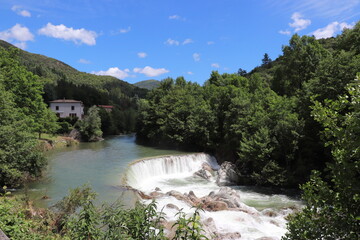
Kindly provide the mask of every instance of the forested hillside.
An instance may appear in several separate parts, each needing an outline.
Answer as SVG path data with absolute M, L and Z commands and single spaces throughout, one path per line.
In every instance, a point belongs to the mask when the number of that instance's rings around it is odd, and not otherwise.
M 306 181 L 312 169 L 324 169 L 325 165 L 332 160 L 330 149 L 325 146 L 321 133 L 323 128 L 314 118 L 311 113 L 315 101 L 323 102 L 327 99 L 335 99 L 346 92 L 345 86 L 353 81 L 360 70 L 360 23 L 352 29 L 346 29 L 339 37 L 316 41 L 315 37 L 294 35 L 287 46 L 283 46 L 283 54 L 273 62 L 266 53 L 261 65 L 249 73 L 242 70 L 235 74 L 220 74 L 214 71 L 203 86 L 188 82 L 181 78 L 163 80 L 159 88 L 152 91 L 149 95 L 149 99 L 142 101 L 140 117 L 137 130 L 139 141 L 154 144 L 209 151 L 215 153 L 220 161 L 231 161 L 236 165 L 242 184 L 252 184 L 286 186 L 295 186 Z
M 87 109 L 94 105 L 111 105 L 114 107 L 112 112 L 100 111 L 102 122 L 102 130 L 105 135 L 122 133 L 127 132 L 134 132 L 137 113 L 137 99 L 145 97 L 148 90 L 137 87 L 126 82 L 110 76 L 99 76 L 92 74 L 81 72 L 60 61 L 41 55 L 30 53 L 16 48 L 7 42 L 0 40 L 0 46 L 8 50 L 12 49 L 14 55 L 27 70 L 38 76 L 43 85 L 42 95 L 45 103 L 57 99 L 73 99 L 82 101 Z
M 140 97 L 144 97 L 147 91 L 143 89 L 134 86 L 126 82 L 110 76 L 99 76 L 92 74 L 81 72 L 62 62 L 42 55 L 31 53 L 18 49 L 18 54 L 20 63 L 25 66 L 27 70 L 39 76 L 41 80 L 45 82 L 44 95 L 45 102 L 56 99 L 60 99 L 64 98 L 81 100 L 87 107 L 94 105 L 101 104 L 105 105 L 110 104 L 115 104 L 123 108 L 127 108 L 131 106 L 132 102 L 132 97 L 136 96 Z M 8 49 L 14 46 L 4 41 L 0 40 L 0 46 L 6 49 Z
M 151 90 L 158 87 L 160 85 L 160 81 L 156 80 L 143 80 L 145 81 L 141 81 L 134 84 L 136 86 L 140 88 L 142 88 L 146 89 Z

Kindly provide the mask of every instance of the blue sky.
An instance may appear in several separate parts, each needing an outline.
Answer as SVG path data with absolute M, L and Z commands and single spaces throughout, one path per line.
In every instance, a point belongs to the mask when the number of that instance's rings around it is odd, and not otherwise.
M 130 83 L 151 79 L 159 80 L 169 77 L 183 76 L 188 80 L 202 84 L 209 78 L 211 71 L 234 73 L 240 68 L 249 71 L 261 63 L 264 53 L 268 53 L 273 60 L 281 54 L 281 47 L 287 44 L 292 34 L 313 35 L 318 38 L 326 38 L 339 34 L 343 28 L 351 28 L 360 18 L 360 0 L 182 0 L 0 0 L 0 38 L 30 52 L 41 54 L 60 60 L 81 71 L 90 73 L 112 75 Z

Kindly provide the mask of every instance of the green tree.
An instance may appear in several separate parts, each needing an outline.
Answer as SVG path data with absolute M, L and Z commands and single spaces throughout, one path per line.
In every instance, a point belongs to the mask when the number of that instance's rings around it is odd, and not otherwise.
M 276 69 L 272 83 L 272 87 L 278 94 L 283 95 L 293 96 L 297 91 L 303 87 L 303 83 L 314 77 L 316 70 L 322 59 L 326 58 L 329 54 L 314 37 L 296 35 L 295 33 L 289 41 L 289 45 L 283 47 L 283 55 L 278 60 L 282 62 Z
M 263 58 L 262 61 L 262 66 L 266 66 L 270 64 L 272 61 L 272 60 L 267 53 L 265 53 Z
M 97 141 L 102 138 L 101 124 L 101 120 L 98 107 L 94 106 L 93 106 L 88 109 L 87 115 L 84 118 L 84 119 L 78 122 L 79 131 L 80 131 L 82 138 L 86 141 Z
M 39 176 L 42 168 L 46 162 L 44 156 L 37 148 L 38 143 L 31 129 L 33 119 L 23 113 L 22 109 L 18 108 L 14 100 L 15 96 L 10 92 L 6 91 L 3 82 L 4 77 L 0 72 L 0 155 L 0 186 L 6 185 L 16 187 L 23 183 L 27 178 L 31 178 Z
M 348 94 L 340 97 L 336 100 L 326 100 L 324 105 L 316 100 L 312 113 L 315 119 L 323 125 L 324 129 L 323 133 L 327 141 L 326 145 L 330 147 L 333 157 L 333 162 L 329 162 L 325 180 L 321 175 L 320 172 L 314 171 L 310 180 L 300 188 L 304 191 L 303 196 L 306 205 L 302 212 L 293 216 L 288 225 L 289 232 L 283 239 L 359 239 L 360 235 L 360 167 L 360 94 L 359 74 L 356 81 L 347 86 Z

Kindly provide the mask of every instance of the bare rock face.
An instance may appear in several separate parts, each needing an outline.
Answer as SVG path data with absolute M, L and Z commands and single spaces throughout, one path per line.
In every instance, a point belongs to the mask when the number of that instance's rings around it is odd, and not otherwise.
M 240 178 L 237 172 L 235 171 L 236 167 L 234 164 L 226 161 L 227 162 L 222 163 L 219 170 L 218 169 L 218 174 L 216 182 L 219 186 L 229 186 L 236 185 Z

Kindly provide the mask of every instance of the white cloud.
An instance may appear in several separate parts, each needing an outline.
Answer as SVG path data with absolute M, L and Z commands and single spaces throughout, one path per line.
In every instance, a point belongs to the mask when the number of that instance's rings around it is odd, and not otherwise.
M 21 49 L 25 50 L 27 47 L 27 43 L 25 42 L 17 42 L 19 43 L 14 43 L 15 46 Z
M 340 23 L 335 21 L 329 24 L 323 28 L 318 29 L 313 32 L 312 35 L 314 35 L 316 39 L 327 38 L 335 36 L 336 33 L 344 29 L 345 28 L 351 28 L 355 25 L 348 24 L 345 22 Z
M 195 53 L 192 55 L 194 60 L 195 61 L 197 62 L 200 61 L 200 54 L 199 53 Z
M 143 52 L 141 52 L 137 53 L 137 54 L 139 58 L 143 58 L 147 57 L 147 53 Z
M 188 38 L 184 40 L 182 44 L 184 45 L 188 44 L 193 43 L 193 40 L 189 38 Z
M 211 67 L 216 68 L 220 68 L 220 65 L 217 63 L 213 63 L 212 62 Z
M 131 27 L 129 25 L 129 27 L 124 29 L 120 29 L 119 32 L 123 34 L 127 33 L 131 31 Z
M 161 68 L 155 69 L 149 66 L 147 66 L 143 68 L 135 68 L 132 70 L 136 73 L 139 73 L 144 74 L 148 77 L 155 77 L 165 73 L 167 73 L 170 71 L 164 68 Z
M 19 15 L 23 16 L 24 17 L 31 17 L 31 13 L 28 11 L 21 8 L 23 7 L 16 5 L 15 5 L 10 9 L 15 12 Z
M 91 72 L 92 74 L 99 75 L 106 75 L 115 77 L 121 79 L 123 79 L 130 76 L 129 75 L 130 70 L 128 69 L 126 69 L 122 70 L 117 67 L 112 67 L 105 71 L 100 71 L 96 72 L 96 71 Z
M 283 35 L 289 35 L 292 33 L 288 30 L 280 30 L 279 33 Z
M 173 15 L 168 17 L 170 18 L 168 19 L 173 20 L 179 20 L 182 18 L 178 15 Z
M 216 43 L 212 41 L 208 41 L 207 44 L 208 45 L 212 45 Z
M 28 41 L 32 41 L 34 40 L 34 36 L 27 27 L 20 25 L 22 24 L 17 24 L 13 26 L 13 27 L 2 32 L 0 32 L 0 39 L 11 42 L 15 41 L 14 45 L 15 44 L 18 47 L 24 49 L 26 48 L 26 42 Z
M 168 40 L 167 38 L 167 41 L 163 42 L 167 45 L 171 45 L 169 46 L 173 45 L 178 46 L 180 44 L 179 41 L 169 38 Z
M 193 75 L 194 73 L 190 71 L 188 71 L 187 74 L 189 75 Z
M 180 16 L 175 14 L 176 15 L 172 15 L 168 17 L 168 19 L 173 20 L 179 20 L 184 21 L 187 19 L 185 18 Z
M 306 28 L 311 24 L 311 20 L 307 19 L 304 19 L 302 15 L 300 13 L 296 12 L 292 14 L 291 19 L 294 21 L 291 23 L 289 23 L 289 26 L 295 28 L 295 30 L 293 31 L 297 32 Z
M 54 38 L 61 39 L 68 41 L 72 41 L 77 44 L 81 44 L 83 43 L 87 45 L 95 45 L 96 41 L 97 33 L 93 31 L 87 30 L 83 28 L 79 29 L 75 29 L 71 27 L 69 28 L 62 24 L 58 25 L 53 25 L 52 23 L 48 23 L 46 26 L 38 30 L 39 34 Z
M 79 61 L 77 62 L 84 64 L 89 64 L 92 63 L 88 60 L 84 59 L 79 59 Z

